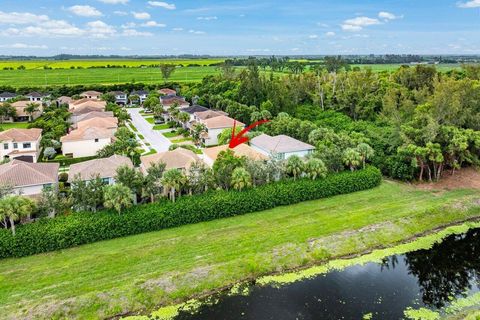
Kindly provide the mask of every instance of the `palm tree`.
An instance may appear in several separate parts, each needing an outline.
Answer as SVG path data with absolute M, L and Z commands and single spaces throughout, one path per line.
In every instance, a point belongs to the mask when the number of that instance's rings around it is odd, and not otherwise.
M 12 195 L 4 198 L 0 200 L 0 216 L 4 218 L 8 218 L 10 223 L 10 227 L 13 235 L 15 235 L 15 222 L 19 220 L 24 217 L 29 217 L 33 211 L 35 207 L 35 203 L 31 199 L 24 197 L 16 195 Z
M 310 179 L 315 180 L 318 178 L 322 178 L 326 177 L 327 169 L 323 161 L 319 159 L 315 158 L 310 158 L 307 162 L 305 166 L 305 170 L 307 175 Z
M 140 99 L 139 95 L 135 94 L 131 95 L 130 95 L 128 99 L 129 100 L 131 105 L 132 105 L 136 102 L 139 102 L 140 100 Z
M 360 154 L 363 167 L 364 169 L 365 167 L 366 161 L 372 158 L 374 154 L 374 150 L 371 146 L 366 143 L 361 143 L 357 146 L 356 151 Z
M 175 196 L 176 192 L 178 192 L 180 196 L 181 192 L 181 188 L 186 184 L 187 180 L 185 175 L 178 169 L 172 169 L 165 172 L 161 180 L 161 184 L 164 186 L 165 190 L 169 190 L 170 195 L 170 199 L 174 202 L 175 202 Z
M 116 210 L 120 215 L 122 210 L 122 209 L 132 207 L 132 191 L 127 187 L 121 184 L 117 184 L 104 187 L 104 206 L 107 208 L 112 208 Z
M 200 144 L 202 134 L 206 132 L 206 127 L 205 125 L 201 123 L 198 123 L 194 125 L 191 135 L 194 142 L 197 146 Z
M 14 118 L 16 115 L 16 109 L 8 102 L 4 102 L 4 103 L 0 105 L 0 124 L 3 124 L 4 120 L 8 118 Z
M 232 187 L 236 190 L 242 190 L 251 186 L 252 184 L 252 178 L 250 174 L 246 169 L 242 167 L 237 167 L 232 173 L 231 181 Z
M 160 182 L 162 177 L 165 170 L 166 164 L 162 162 L 157 163 L 152 163 L 150 167 L 147 170 L 147 174 L 144 181 L 144 186 L 142 192 L 144 197 L 149 195 L 151 203 L 155 201 L 155 196 L 161 193 L 162 187 Z
M 35 103 L 31 102 L 33 103 L 28 103 L 24 109 L 24 110 L 29 116 L 29 120 L 30 122 L 33 121 L 33 117 L 34 113 L 35 113 L 39 111 L 39 104 Z
M 286 165 L 286 170 L 287 174 L 289 174 L 293 175 L 294 179 L 295 181 L 297 177 L 301 175 L 304 169 L 304 163 L 301 158 L 295 155 L 291 155 L 287 160 Z
M 351 171 L 353 171 L 360 165 L 361 161 L 361 156 L 359 152 L 354 149 L 350 148 L 346 149 L 343 156 L 343 163 L 349 167 Z
M 169 113 L 172 118 L 172 119 L 176 120 L 179 118 L 177 118 L 180 112 L 179 110 L 179 106 L 177 102 L 175 101 L 169 108 Z
M 178 119 L 182 124 L 184 129 L 185 127 L 186 129 L 186 124 L 190 119 L 190 115 L 188 113 L 184 112 L 180 112 L 178 115 Z

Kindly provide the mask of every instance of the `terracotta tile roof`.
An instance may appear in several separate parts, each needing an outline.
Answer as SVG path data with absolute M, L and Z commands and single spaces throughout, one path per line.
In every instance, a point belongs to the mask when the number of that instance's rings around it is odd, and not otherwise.
M 164 97 L 160 97 L 161 103 L 164 105 L 171 105 L 175 103 L 176 102 L 181 105 L 187 104 L 187 103 L 184 97 L 176 96 L 162 96 Z
M 106 101 L 102 101 L 94 99 L 84 98 L 83 99 L 77 100 L 74 101 L 69 104 L 70 109 L 77 110 L 75 109 L 86 107 L 90 107 L 101 108 L 105 109 L 106 105 Z
M 172 89 L 166 88 L 158 90 L 158 93 L 166 95 L 176 95 L 176 91 Z
M 219 116 L 203 120 L 203 122 L 208 129 L 225 128 L 230 128 L 234 126 L 235 119 L 225 116 L 221 115 L 223 116 Z M 242 122 L 236 121 L 236 126 L 239 127 L 243 127 L 245 126 Z
M 116 176 L 116 169 L 122 166 L 127 166 L 133 169 L 133 165 L 130 159 L 127 157 L 119 155 L 110 156 L 112 157 L 91 160 L 71 165 L 69 171 L 69 176 L 68 181 L 70 182 L 74 180 L 78 176 L 83 180 L 89 180 L 97 175 L 101 178 L 112 178 Z
M 77 123 L 81 121 L 90 119 L 95 118 L 105 118 L 114 117 L 114 115 L 112 111 L 90 111 L 90 112 L 83 114 L 77 115 L 76 120 Z
M 58 103 L 63 104 L 68 104 L 72 103 L 73 99 L 70 97 L 66 96 L 62 96 L 57 99 L 57 101 Z
M 63 142 L 79 141 L 86 140 L 114 138 L 114 134 L 111 129 L 102 128 L 94 127 L 85 128 L 73 130 L 68 134 L 62 137 L 61 137 L 60 141 Z
M 178 148 L 171 151 L 161 152 L 156 154 L 144 156 L 140 157 L 142 165 L 142 169 L 145 173 L 152 163 L 157 163 L 162 162 L 166 164 L 166 170 L 173 169 L 188 169 L 193 163 L 197 161 L 201 161 L 199 157 L 193 152 L 189 150 L 182 148 Z
M 79 130 L 80 129 L 91 127 L 94 127 L 110 129 L 119 127 L 118 126 L 118 119 L 114 117 L 96 117 L 77 122 L 77 126 Z
M 0 132 L 0 142 L 8 141 L 23 142 L 36 141 L 40 138 L 42 133 L 42 129 L 34 128 L 30 129 L 26 129 L 15 128 Z
M 222 111 L 208 110 L 207 111 L 197 112 L 194 113 L 195 116 L 202 120 L 204 120 L 220 116 L 225 116 L 228 114 Z
M 98 96 L 102 95 L 102 93 L 97 91 L 89 90 L 91 91 L 86 91 L 81 93 L 80 96 Z
M 48 184 L 58 182 L 58 175 L 59 163 L 29 163 L 18 160 L 13 160 L 8 163 L 0 165 L 0 183 L 11 185 L 15 187 Z
M 105 108 L 104 106 L 86 105 L 81 105 L 74 108 L 74 109 L 70 111 L 72 114 L 72 115 L 76 116 L 92 112 L 102 112 L 106 109 Z
M 315 147 L 311 145 L 285 135 L 278 135 L 273 137 L 265 134 L 263 134 L 254 138 L 250 141 L 250 145 L 254 145 L 268 152 L 273 153 L 282 153 L 302 151 L 315 149 Z
M 241 144 L 234 148 L 232 150 L 236 157 L 240 157 L 244 156 L 250 159 L 255 160 L 266 160 L 269 158 L 251 147 L 245 144 Z M 214 147 L 203 149 L 204 154 L 214 162 L 217 158 L 220 152 L 229 149 L 229 145 L 223 145 Z

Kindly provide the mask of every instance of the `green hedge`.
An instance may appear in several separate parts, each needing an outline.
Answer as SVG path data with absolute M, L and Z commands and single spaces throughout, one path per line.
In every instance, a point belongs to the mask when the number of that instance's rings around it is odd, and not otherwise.
M 381 181 L 381 173 L 377 168 L 369 167 L 365 170 L 329 175 L 325 179 L 312 181 L 307 179 L 282 181 L 239 192 L 235 191 L 212 191 L 201 195 L 180 197 L 175 204 L 166 200 L 156 203 L 136 206 L 131 208 L 120 215 L 108 210 L 95 213 L 77 213 L 52 219 L 44 218 L 34 223 L 18 226 L 15 238 L 9 230 L 0 229 L 0 258 L 26 256 L 34 254 L 62 249 L 93 242 L 147 232 L 194 223 L 243 214 L 273 208 L 277 206 L 293 204 L 303 201 L 316 199 L 368 189 L 379 185 Z
M 41 162 L 50 163 L 58 163 L 62 166 L 69 166 L 78 163 L 86 161 L 91 160 L 98 158 L 97 156 L 82 157 L 76 158 L 70 158 L 61 156 L 57 156 L 56 158 L 49 160 L 45 160 Z

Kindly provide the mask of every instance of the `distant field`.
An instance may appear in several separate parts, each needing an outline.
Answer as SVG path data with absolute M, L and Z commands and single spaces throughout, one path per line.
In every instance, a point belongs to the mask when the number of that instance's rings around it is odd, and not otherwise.
M 82 60 L 65 60 L 61 61 L 47 60 L 41 60 L 23 61 L 19 60 L 5 61 L 0 61 L 0 69 L 9 68 L 17 69 L 18 67 L 23 65 L 27 69 L 43 69 L 45 65 L 51 68 L 57 69 L 59 68 L 68 69 L 72 67 L 79 68 L 100 67 L 110 65 L 118 66 L 137 67 L 161 64 L 171 64 L 187 66 L 193 64 L 203 66 L 207 66 L 222 62 L 226 59 L 218 58 L 220 59 L 152 59 L 138 60 L 128 59 Z
M 401 64 L 356 64 L 351 67 L 370 68 L 376 72 L 389 71 L 393 71 L 397 69 L 403 65 Z M 441 72 L 445 72 L 449 71 L 453 69 L 458 69 L 461 67 L 460 64 L 438 64 L 440 65 L 435 65 L 437 70 Z

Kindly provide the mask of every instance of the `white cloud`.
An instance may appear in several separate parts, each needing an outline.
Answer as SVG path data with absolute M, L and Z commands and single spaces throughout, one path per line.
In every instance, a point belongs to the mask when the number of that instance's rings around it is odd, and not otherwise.
M 149 32 L 141 32 L 134 29 L 125 29 L 122 33 L 121 35 L 124 36 L 134 37 L 137 36 L 152 36 L 153 34 Z
M 89 17 L 95 17 L 102 16 L 102 14 L 100 11 L 93 7 L 88 5 L 75 5 L 68 8 L 69 11 L 78 16 Z
M 113 13 L 118 16 L 124 16 L 128 15 L 128 12 L 122 11 L 114 11 Z
M 472 1 L 462 2 L 457 3 L 457 6 L 461 8 L 476 8 L 480 7 L 480 0 L 470 0 Z
M 176 9 L 176 5 L 172 3 L 170 4 L 166 2 L 160 1 L 148 1 L 148 4 L 155 7 L 160 7 L 169 10 L 174 10 Z
M 330 32 L 326 32 L 325 35 L 325 36 L 330 37 L 332 37 L 336 35 L 335 32 L 331 31 Z
M 21 43 L 13 43 L 15 44 L 7 45 L 0 45 L 0 48 L 21 49 L 48 49 L 48 46 L 44 45 L 33 45 Z
M 132 16 L 133 15 L 135 19 L 142 20 L 147 20 L 151 18 L 151 15 L 149 13 L 145 12 L 132 12 Z
M 376 25 L 380 24 L 379 20 L 375 18 L 371 18 L 363 16 L 362 17 L 358 17 L 350 19 L 345 20 L 341 26 L 344 31 L 353 31 L 353 32 L 362 30 L 363 28 L 367 26 Z
M 128 22 L 126 23 L 121 25 L 121 28 L 126 29 L 133 28 L 137 26 L 135 22 Z
M 133 50 L 131 48 L 127 47 L 120 47 L 120 50 L 124 51 L 128 51 Z
M 176 31 L 182 31 L 185 29 L 181 28 L 177 27 L 178 28 L 174 28 L 171 30 Z
M 148 21 L 140 26 L 145 27 L 166 27 L 166 24 L 160 23 L 155 22 L 157 21 Z
M 101 2 L 108 4 L 126 4 L 130 1 L 128 0 L 98 0 Z
M 116 32 L 116 31 L 114 27 L 109 25 L 102 21 L 98 20 L 96 21 L 88 22 L 87 25 L 88 29 L 87 30 L 87 34 L 92 37 L 95 38 L 106 38 L 110 36 L 113 36 Z
M 390 20 L 394 20 L 403 18 L 403 15 L 398 16 L 394 14 L 389 12 L 381 11 L 380 13 L 379 11 L 378 17 L 385 20 L 386 21 Z
M 310 35 L 307 37 L 310 39 L 317 39 L 318 37 L 318 35 L 314 34 Z
M 207 32 L 201 31 L 191 29 L 187 32 L 194 34 L 201 35 L 201 34 L 205 34 Z
M 205 16 L 207 17 L 200 16 L 202 17 L 197 17 L 197 20 L 203 20 L 208 21 L 212 20 L 216 20 L 219 18 L 216 16 Z
M 38 15 L 26 12 L 11 12 L 7 13 L 7 12 L 0 11 L 0 24 L 10 24 L 14 25 L 29 24 L 37 22 L 48 21 L 49 17 L 46 15 Z

